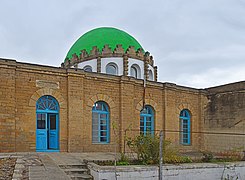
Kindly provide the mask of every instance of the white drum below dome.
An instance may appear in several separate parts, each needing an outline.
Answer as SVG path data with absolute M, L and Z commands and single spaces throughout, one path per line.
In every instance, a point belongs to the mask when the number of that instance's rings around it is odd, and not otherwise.
M 122 76 L 124 73 L 123 57 L 111 57 L 109 58 L 101 58 L 101 71 L 100 73 Z M 144 61 L 136 59 L 130 58 L 128 60 L 128 76 L 134 77 L 137 79 L 144 79 Z M 93 60 L 88 60 L 80 63 L 78 64 L 78 68 L 83 69 L 88 72 L 97 72 L 97 59 L 91 59 Z M 154 81 L 154 68 L 150 65 L 148 65 L 148 73 L 149 75 L 148 80 Z
M 119 75 L 119 76 L 123 75 L 124 68 L 123 67 L 123 58 L 121 57 L 113 57 L 109 58 L 101 58 L 101 73 L 111 74 L 113 73 L 110 73 L 106 70 L 108 70 L 110 66 L 113 67 L 117 68 L 116 69 L 116 74 L 112 74 L 115 75 Z
M 128 74 L 129 76 L 133 76 L 132 70 L 135 69 L 137 70 L 137 74 L 136 72 L 137 76 L 134 78 L 140 79 L 144 79 L 144 63 L 143 61 L 131 58 L 129 58 L 128 61 L 128 70 L 129 70 Z
M 97 59 L 93 59 L 91 60 L 85 61 L 78 64 L 78 68 L 83 69 L 86 67 L 90 67 L 89 66 L 92 68 L 92 72 L 97 72 Z

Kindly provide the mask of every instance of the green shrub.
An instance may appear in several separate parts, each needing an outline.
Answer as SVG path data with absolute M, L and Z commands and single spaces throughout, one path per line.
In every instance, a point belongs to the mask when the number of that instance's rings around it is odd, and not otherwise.
M 121 161 L 119 161 L 115 164 L 118 166 L 130 165 L 129 164 L 129 162 Z
M 150 134 L 148 135 L 140 135 L 133 138 L 127 140 L 127 144 L 132 151 L 137 154 L 137 159 L 144 164 L 158 164 L 159 162 L 159 147 L 160 139 L 158 136 L 154 136 Z M 180 156 L 178 150 L 175 148 L 171 146 L 171 142 L 169 140 L 165 140 L 163 144 L 163 156 L 164 162 L 169 163 L 185 163 L 192 162 L 190 158 L 185 156 Z
M 133 139 L 128 139 L 127 144 L 131 150 L 137 154 L 137 158 L 139 162 L 140 161 L 144 164 L 154 164 L 158 163 L 159 159 L 159 138 L 151 135 L 145 135 L 147 136 L 142 135 L 138 135 L 140 136 L 137 136 Z
M 192 162 L 191 158 L 190 158 L 186 156 L 182 156 L 175 154 L 171 154 L 173 155 L 165 156 L 164 159 L 166 163 L 176 164 L 183 163 L 190 163 Z

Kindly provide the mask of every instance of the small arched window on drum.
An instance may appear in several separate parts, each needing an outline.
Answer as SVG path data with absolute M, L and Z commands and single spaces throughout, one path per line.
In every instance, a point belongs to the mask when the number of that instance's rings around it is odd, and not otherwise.
M 135 78 L 140 79 L 141 77 L 141 72 L 140 68 L 137 64 L 133 64 L 130 69 L 130 76 L 134 77 Z
M 86 66 L 82 69 L 86 72 L 92 72 L 92 67 L 88 65 Z
M 114 63 L 109 63 L 108 65 L 107 63 L 106 70 L 106 74 L 117 75 L 118 75 L 118 68 L 116 64 Z
M 153 78 L 153 74 L 152 70 L 147 71 L 149 72 L 149 80 L 153 81 L 154 79 Z

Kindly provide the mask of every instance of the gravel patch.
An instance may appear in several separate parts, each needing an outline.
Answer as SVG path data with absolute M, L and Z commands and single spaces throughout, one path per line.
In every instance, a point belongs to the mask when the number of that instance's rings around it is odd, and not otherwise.
M 0 158 L 0 180 L 11 180 L 13 175 L 14 170 L 16 161 L 16 158 Z

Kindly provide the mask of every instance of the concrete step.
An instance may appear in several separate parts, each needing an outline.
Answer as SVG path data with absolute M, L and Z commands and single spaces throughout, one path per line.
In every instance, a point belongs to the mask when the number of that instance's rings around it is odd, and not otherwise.
M 89 169 L 88 169 L 86 164 L 84 163 L 80 163 L 82 164 L 67 164 L 59 165 L 60 168 L 68 175 L 70 179 L 75 180 L 93 180 L 93 176 L 89 174 Z
M 70 164 L 68 165 L 60 165 L 58 166 L 62 169 L 70 169 L 75 168 L 80 169 L 78 168 L 85 169 L 87 168 L 87 165 L 85 164 Z
M 89 170 L 87 169 L 73 168 L 69 169 L 64 169 L 64 172 L 68 175 L 75 175 L 84 174 L 88 174 L 89 172 Z
M 93 176 L 86 174 L 81 174 L 79 175 L 70 175 L 69 177 L 73 180 L 93 180 Z

